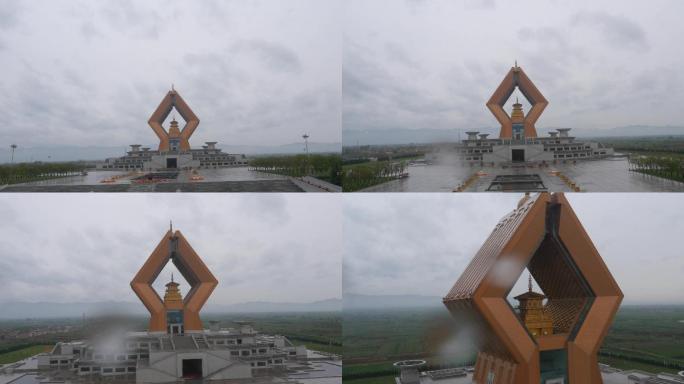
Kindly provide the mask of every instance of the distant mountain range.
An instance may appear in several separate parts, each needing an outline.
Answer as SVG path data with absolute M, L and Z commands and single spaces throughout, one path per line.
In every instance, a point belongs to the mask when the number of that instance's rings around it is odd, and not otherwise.
M 433 296 L 409 295 L 365 295 L 346 293 L 343 296 L 343 310 L 366 310 L 416 308 L 438 308 L 443 306 L 441 297 Z
M 108 302 L 97 302 L 85 303 L 81 302 L 67 303 L 38 302 L 34 303 L 24 302 L 14 302 L 0 303 L 0 319 L 49 318 L 80 317 L 85 313 L 88 317 L 113 314 L 122 315 L 144 315 L 148 313 L 142 303 L 110 301 Z M 278 312 L 321 312 L 342 311 L 342 299 L 330 299 L 305 303 L 248 302 L 226 305 L 207 304 L 203 311 L 207 313 L 255 313 Z
M 22 147 L 20 142 L 15 152 L 15 162 L 50 161 L 54 162 L 86 160 L 90 161 L 123 156 L 131 148 L 126 146 L 90 146 L 86 147 L 72 146 L 40 147 Z M 269 146 L 265 145 L 218 145 L 225 152 L 230 153 L 245 154 L 249 156 L 284 154 L 301 154 L 305 153 L 304 143 L 293 143 L 289 144 Z M 341 153 L 342 143 L 325 143 L 309 142 L 309 153 Z M 9 147 L 0 149 L 0 163 L 6 163 L 10 161 L 11 153 Z M 146 145 L 151 148 L 157 148 L 157 145 Z
M 477 131 L 481 133 L 487 133 L 494 137 L 499 134 L 499 128 L 489 127 L 481 127 L 469 129 L 411 129 L 391 128 L 385 129 L 363 130 L 346 129 L 342 131 L 343 138 L 342 142 L 343 146 L 371 145 L 421 144 L 441 142 L 457 142 L 466 138 L 465 131 Z M 677 136 L 684 135 L 684 126 L 639 126 L 635 125 L 603 129 L 573 128 L 570 132 L 572 136 L 587 138 L 611 137 L 668 136 Z M 547 136 L 549 132 L 561 127 L 537 127 L 539 135 Z

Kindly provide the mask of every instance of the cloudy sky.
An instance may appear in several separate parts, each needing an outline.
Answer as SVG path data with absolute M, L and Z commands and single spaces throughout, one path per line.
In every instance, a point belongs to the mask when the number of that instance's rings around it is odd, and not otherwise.
M 343 70 L 343 129 L 412 128 L 462 129 L 499 126 L 484 105 L 516 60 L 551 103 L 536 124 L 543 133 L 545 127 L 570 127 L 598 129 L 629 125 L 681 125 L 684 120 L 684 76 L 680 70 L 684 65 L 684 49 L 680 41 L 684 28 L 680 15 L 684 13 L 684 2 L 676 0 L 632 1 L 609 0 L 605 1 L 459 0 L 350 0 L 345 2 Z
M 174 228 L 180 230 L 220 282 L 207 304 L 228 304 L 255 301 L 288 302 L 306 302 L 341 297 L 341 196 L 303 196 L 283 194 L 159 194 L 12 194 L 0 197 L 0 286 L 2 290 L 2 301 L 20 301 L 87 302 L 108 300 L 138 302 L 128 284 L 169 228 L 169 219 L 173 220 Z M 160 273 L 158 286 L 168 282 L 173 267 Z M 187 285 L 181 285 L 182 293 L 188 293 Z
M 444 297 L 502 216 L 514 209 L 521 194 L 397 194 L 391 199 L 371 194 L 344 196 L 344 261 L 343 284 L 345 292 L 371 295 L 406 294 Z M 684 229 L 684 200 L 677 194 L 606 194 L 571 194 L 567 196 L 584 227 L 625 295 L 624 304 L 669 303 L 684 304 L 684 278 L 684 262 L 680 239 Z M 519 293 L 526 291 L 526 275 L 512 291 Z
M 173 83 L 201 121 L 190 143 L 197 145 L 210 140 L 225 144 L 272 145 L 300 142 L 302 133 L 308 132 L 314 142 L 340 142 L 341 35 L 340 0 L 234 1 L 205 0 L 201 1 L 59 0 L 40 2 L 21 0 L 0 0 L 0 110 L 3 114 L 0 141 L 3 147 L 15 142 L 22 147 L 73 145 L 125 146 L 132 143 L 157 144 L 156 137 L 146 122 Z

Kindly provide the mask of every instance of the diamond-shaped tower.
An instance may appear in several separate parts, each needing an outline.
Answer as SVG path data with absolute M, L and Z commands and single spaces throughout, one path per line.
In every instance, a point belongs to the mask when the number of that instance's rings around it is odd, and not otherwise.
M 179 230 L 169 229 L 152 253 L 131 282 L 131 287 L 151 314 L 149 332 L 166 333 L 186 333 L 201 332 L 203 328 L 199 315 L 200 310 L 218 283 L 216 279 Z M 152 285 L 164 267 L 170 260 L 190 285 L 190 289 L 180 303 L 180 294 L 177 290 L 177 285 L 173 281 L 166 286 L 171 288 L 163 301 L 159 294 L 153 289 Z
M 519 384 L 536 384 L 550 380 L 561 380 L 573 384 L 601 384 L 597 353 L 622 300 L 623 294 L 563 194 L 542 193 L 533 197 L 525 196 L 516 209 L 504 217 L 497 225 L 443 301 L 452 315 L 464 325 L 468 324 L 478 336 L 479 350 L 473 378 L 474 383 Z M 538 327 L 530 327 L 514 310 L 506 298 L 526 267 L 548 300 L 543 309 L 549 316 L 543 316 Z M 550 318 L 552 329 L 547 329 Z

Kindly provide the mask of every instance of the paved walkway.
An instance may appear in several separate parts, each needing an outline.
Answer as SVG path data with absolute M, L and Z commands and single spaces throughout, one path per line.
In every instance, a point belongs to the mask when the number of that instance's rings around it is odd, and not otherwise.
M 282 179 L 278 180 L 225 181 L 213 182 L 179 183 L 164 183 L 143 185 L 125 184 L 65 185 L 11 185 L 3 188 L 0 192 L 301 192 L 305 191 L 289 179 Z
M 538 174 L 549 192 L 571 191 L 571 188 L 559 175 L 564 175 L 584 192 L 684 192 L 684 183 L 630 171 L 626 158 L 579 161 L 575 164 L 569 163 L 551 164 L 547 167 L 510 167 L 506 168 L 496 167 L 472 167 L 455 164 L 439 164 L 424 166 L 408 166 L 409 178 L 395 180 L 365 189 L 361 192 L 451 192 L 478 171 L 483 174 L 465 188 L 465 192 L 485 192 L 496 175 L 525 174 Z

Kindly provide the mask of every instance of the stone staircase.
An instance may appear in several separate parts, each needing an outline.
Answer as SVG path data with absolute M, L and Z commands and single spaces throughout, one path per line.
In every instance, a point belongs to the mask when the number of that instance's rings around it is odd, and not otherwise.
M 196 344 L 199 349 L 210 349 L 211 345 L 207 342 L 206 337 L 203 335 L 194 335 L 192 336 Z

